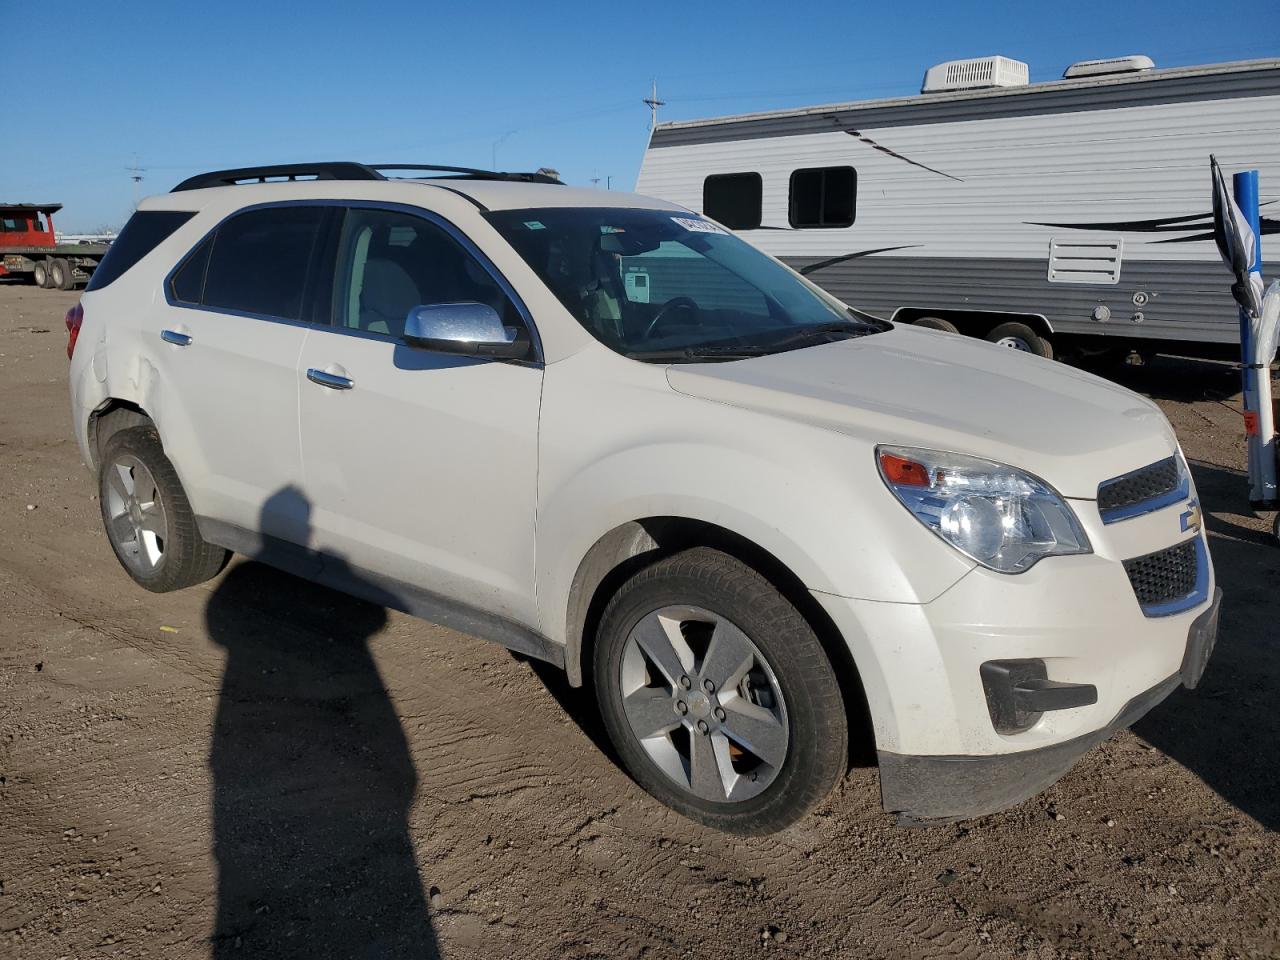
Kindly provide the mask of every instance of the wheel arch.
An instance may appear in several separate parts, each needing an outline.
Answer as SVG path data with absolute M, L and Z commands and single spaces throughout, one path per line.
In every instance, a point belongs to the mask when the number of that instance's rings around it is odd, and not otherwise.
M 763 576 L 800 612 L 816 633 L 834 667 L 844 699 L 850 730 L 850 760 L 859 764 L 874 763 L 874 734 L 860 672 L 848 645 L 832 619 L 789 566 L 771 552 L 738 533 L 708 521 L 676 516 L 654 516 L 622 523 L 600 537 L 581 560 L 570 585 L 566 623 L 565 669 L 571 686 L 581 686 L 590 670 L 597 627 L 608 601 L 626 580 L 642 569 L 674 553 L 694 547 L 709 547 L 730 555 Z
M 137 403 L 117 397 L 110 397 L 90 413 L 87 426 L 88 452 L 93 461 L 89 465 L 91 469 L 96 470 L 101 462 L 101 453 L 110 437 L 119 431 L 142 425 L 155 425 L 153 418 Z

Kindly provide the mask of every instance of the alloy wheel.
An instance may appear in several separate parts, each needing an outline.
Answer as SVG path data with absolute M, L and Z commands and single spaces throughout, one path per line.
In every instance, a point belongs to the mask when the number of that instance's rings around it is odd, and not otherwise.
M 150 470 L 136 457 L 124 454 L 106 467 L 106 480 L 103 493 L 108 534 L 122 559 L 132 570 L 144 576 L 154 573 L 163 558 L 168 535 L 168 519 L 158 487 Z
M 775 780 L 787 756 L 790 733 L 786 706 L 777 678 L 762 652 L 742 630 L 720 615 L 696 606 L 668 606 L 647 614 L 634 625 L 624 645 L 619 678 L 624 710 L 630 729 L 655 765 L 683 790 L 703 800 L 722 803 L 743 801 L 761 793 Z

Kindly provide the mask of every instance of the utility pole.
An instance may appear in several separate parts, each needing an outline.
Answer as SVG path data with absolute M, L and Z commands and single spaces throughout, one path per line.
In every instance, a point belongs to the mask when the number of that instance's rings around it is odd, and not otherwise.
M 656 78 L 652 81 L 651 96 L 641 101 L 649 106 L 651 111 L 651 134 L 656 128 L 658 107 L 665 105 L 665 101 L 659 100 L 657 95 L 656 86 Z
M 491 148 L 491 170 L 497 171 L 497 165 L 496 158 L 498 147 L 503 143 L 517 132 L 513 130 L 505 133 L 493 142 Z
M 594 176 L 590 178 L 590 182 L 593 184 L 593 188 L 599 189 L 597 188 L 601 178 L 598 176 Z
M 141 168 L 138 164 L 138 157 L 136 153 L 133 158 L 133 164 L 125 168 L 130 174 L 133 185 L 133 207 L 136 211 L 140 199 L 139 194 L 140 184 L 144 178 L 142 174 L 146 172 L 146 168 Z

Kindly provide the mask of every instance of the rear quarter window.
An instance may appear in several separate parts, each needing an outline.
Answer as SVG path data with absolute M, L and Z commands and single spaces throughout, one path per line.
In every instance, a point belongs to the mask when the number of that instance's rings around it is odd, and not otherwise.
M 86 292 L 104 288 L 116 280 L 195 215 L 191 211 L 137 211 L 130 219 L 106 252 L 102 260 L 92 274 L 86 287 Z

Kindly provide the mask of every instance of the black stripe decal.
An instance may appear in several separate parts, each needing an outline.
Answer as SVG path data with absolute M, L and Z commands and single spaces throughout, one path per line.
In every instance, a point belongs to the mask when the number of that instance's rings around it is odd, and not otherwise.
M 957 182 L 964 182 L 961 178 L 948 174 L 906 157 L 883 145 L 857 130 L 847 128 L 844 132 L 879 151 L 914 166 Z
M 820 261 L 798 268 L 797 272 L 806 276 L 816 271 L 855 259 L 871 256 L 875 254 L 918 247 L 918 244 L 895 246 L 865 250 Z

